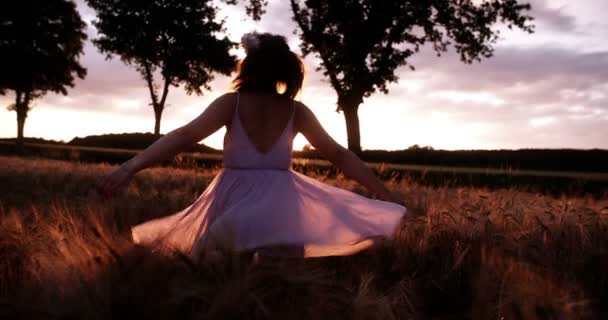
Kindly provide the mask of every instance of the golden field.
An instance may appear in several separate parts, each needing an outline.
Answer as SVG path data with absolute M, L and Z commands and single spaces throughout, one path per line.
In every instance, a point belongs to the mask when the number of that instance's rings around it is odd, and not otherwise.
M 580 196 L 551 197 L 512 189 L 489 190 L 477 188 L 433 188 L 406 181 L 387 181 L 391 188 L 403 194 L 411 213 L 403 222 L 393 240 L 385 245 L 353 256 L 312 259 L 258 259 L 228 254 L 194 262 L 179 253 L 165 254 L 130 242 L 130 225 L 179 211 L 197 198 L 218 171 L 154 168 L 139 173 L 131 184 L 111 200 L 101 199 L 95 192 L 94 181 L 113 166 L 0 156 L 0 318 L 53 319 L 447 319 L 606 319 L 608 313 L 608 199 Z M 362 188 L 340 176 L 334 178 L 307 172 L 322 181 L 365 194 Z

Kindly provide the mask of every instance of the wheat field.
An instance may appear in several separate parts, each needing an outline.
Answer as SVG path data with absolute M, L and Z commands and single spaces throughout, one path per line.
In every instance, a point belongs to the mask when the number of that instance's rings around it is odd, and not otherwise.
M 110 200 L 101 199 L 94 190 L 95 180 L 113 166 L 0 156 L 0 318 L 11 319 L 386 319 L 606 319 L 608 313 L 608 199 L 587 197 L 552 197 L 510 189 L 490 190 L 475 188 L 432 188 L 405 181 L 387 181 L 391 188 L 403 194 L 411 213 L 402 223 L 393 240 L 381 246 L 353 256 L 310 259 L 266 258 L 227 254 L 194 262 L 179 253 L 160 253 L 151 248 L 133 244 L 130 238 L 130 225 L 179 211 L 196 199 L 218 171 L 153 168 L 139 173 L 127 188 Z M 366 195 L 362 188 L 341 176 L 334 178 L 308 172 L 315 178 Z

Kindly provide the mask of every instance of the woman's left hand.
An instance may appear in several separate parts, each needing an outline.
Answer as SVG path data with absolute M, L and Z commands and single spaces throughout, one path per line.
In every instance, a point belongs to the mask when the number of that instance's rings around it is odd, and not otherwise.
M 400 193 L 395 191 L 391 191 L 387 200 L 388 201 L 399 204 L 400 205 L 405 206 L 405 202 L 403 197 Z
M 119 167 L 115 169 L 98 180 L 98 182 L 96 185 L 97 191 L 105 198 L 111 198 L 114 193 L 119 189 L 129 183 L 134 175 L 133 171 L 129 168 L 127 164 L 124 164 Z
M 385 188 L 384 187 L 384 192 L 382 192 L 379 198 L 380 200 L 384 201 L 391 202 L 404 206 L 405 204 L 403 197 L 400 193 L 395 191 L 391 191 Z

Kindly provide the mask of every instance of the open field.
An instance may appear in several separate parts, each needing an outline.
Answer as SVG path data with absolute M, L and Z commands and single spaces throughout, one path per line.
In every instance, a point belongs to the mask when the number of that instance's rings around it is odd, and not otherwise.
M 164 255 L 149 248 L 134 245 L 128 237 L 130 225 L 180 210 L 196 199 L 216 173 L 218 169 L 192 170 L 173 168 L 155 168 L 142 171 L 124 191 L 111 200 L 99 199 L 93 188 L 95 180 L 111 165 L 0 157 L 0 318 L 63 319 L 141 319 L 527 319 L 607 319 L 608 312 L 608 198 L 585 196 L 546 196 L 517 189 L 454 187 L 430 187 L 405 179 L 386 182 L 404 195 L 411 213 L 403 222 L 393 241 L 381 247 L 353 256 L 316 259 L 263 259 L 259 261 L 237 256 L 211 257 L 196 264 L 180 254 Z M 365 194 L 359 186 L 341 176 L 327 176 L 310 168 L 306 173 L 325 182 Z
M 381 177 L 388 180 L 403 180 L 429 186 L 438 187 L 450 186 L 455 187 L 470 186 L 497 189 L 515 187 L 522 191 L 539 192 L 545 194 L 557 195 L 566 194 L 579 196 L 584 195 L 592 195 L 597 198 L 608 196 L 608 172 L 602 171 L 596 172 L 585 171 L 589 168 L 580 167 L 579 171 L 557 170 L 518 170 L 507 168 L 488 168 L 411 164 L 367 163 Z M 90 163 L 104 163 L 117 164 L 125 161 L 137 154 L 140 150 L 76 146 L 30 143 L 25 143 L 25 156 Z M 222 161 L 222 153 L 181 153 L 172 160 L 166 161 L 163 165 L 181 168 L 195 169 L 217 169 L 221 167 Z M 328 161 L 318 159 L 294 158 L 293 163 L 293 169 L 306 174 L 321 174 L 333 178 L 337 173 L 335 169 Z M 9 156 L 16 154 L 14 143 L 0 141 L 0 155 Z

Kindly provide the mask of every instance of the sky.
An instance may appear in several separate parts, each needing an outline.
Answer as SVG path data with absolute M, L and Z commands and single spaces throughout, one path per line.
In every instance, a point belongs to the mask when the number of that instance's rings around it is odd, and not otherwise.
M 471 65 L 462 63 L 453 49 L 439 57 L 429 48 L 424 48 L 408 60 L 417 70 L 398 69 L 399 82 L 388 85 L 389 94 L 377 93 L 366 99 L 359 109 L 362 148 L 367 149 L 399 150 L 415 144 L 446 150 L 467 149 L 570 148 L 584 149 L 597 148 L 608 149 L 608 40 L 607 0 L 531 0 L 535 29 L 533 34 L 500 26 L 501 34 L 493 57 Z M 78 10 L 88 26 L 88 38 L 80 63 L 89 70 L 86 78 L 77 81 L 67 96 L 48 94 L 35 102 L 25 124 L 25 136 L 68 141 L 77 136 L 125 132 L 153 132 L 154 117 L 146 84 L 138 73 L 115 57 L 109 60 L 94 47 L 90 40 L 98 36 L 90 22 L 95 19 L 94 11 L 78 0 Z M 244 33 L 253 31 L 278 33 L 286 36 L 293 51 L 299 53 L 299 42 L 287 1 L 270 0 L 266 15 L 258 23 L 247 17 L 243 8 L 220 4 L 219 18 L 226 18 L 226 34 L 236 43 Z M 325 128 L 338 143 L 346 146 L 346 132 L 343 114 L 336 112 L 336 94 L 324 76 L 316 70 L 320 60 L 312 54 L 305 58 L 307 73 L 301 99 L 316 115 Z M 162 120 L 161 132 L 166 133 L 187 123 L 201 113 L 211 101 L 230 89 L 231 77 L 217 75 L 211 85 L 212 90 L 200 95 L 187 95 L 183 87 L 171 87 Z M 0 137 L 14 137 L 16 133 L 16 114 L 1 108 L 0 113 Z M 222 148 L 223 129 L 202 141 L 211 147 Z M 13 103 L 14 95 L 0 96 L 0 107 Z M 294 142 L 294 149 L 300 149 L 308 142 L 299 134 Z M 235 53 L 240 57 L 244 56 L 242 49 Z

